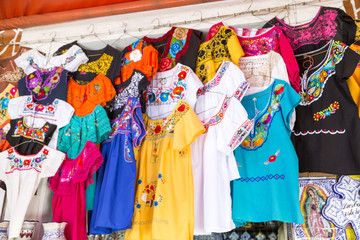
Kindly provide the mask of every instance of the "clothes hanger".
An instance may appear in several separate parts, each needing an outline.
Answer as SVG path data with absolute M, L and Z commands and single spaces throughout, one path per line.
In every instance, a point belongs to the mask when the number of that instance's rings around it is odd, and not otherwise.
M 161 27 L 161 22 L 159 18 L 158 17 L 154 18 L 151 22 L 151 26 L 155 21 L 157 21 L 157 25 L 153 26 L 152 27 L 148 33 L 144 34 L 142 30 L 143 30 L 142 28 L 138 28 L 138 31 L 143 34 L 140 35 L 145 36 L 146 36 L 146 37 L 150 35 L 155 29 L 160 29 Z

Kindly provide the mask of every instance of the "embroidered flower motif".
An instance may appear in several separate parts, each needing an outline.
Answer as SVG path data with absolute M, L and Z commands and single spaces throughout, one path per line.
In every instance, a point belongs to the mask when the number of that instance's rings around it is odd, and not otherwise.
M 156 98 L 155 93 L 152 92 L 148 94 L 148 99 L 149 103 L 151 103 L 155 102 Z
M 14 95 L 16 94 L 17 90 L 16 86 L 15 88 L 14 86 L 10 91 L 11 94 Z
M 10 154 L 14 152 L 14 150 L 13 149 L 9 149 L 8 152 L 8 154 Z
M 331 104 L 332 107 L 336 109 L 340 108 L 339 107 L 339 106 L 338 102 L 333 102 L 335 103 Z
M 54 107 L 49 106 L 48 109 L 48 111 L 52 112 L 53 110 L 54 112 Z
M 57 73 L 61 73 L 63 70 L 63 68 L 62 67 L 58 67 L 55 72 Z
M 27 104 L 26 107 L 27 109 L 31 109 L 33 106 L 33 104 Z
M 44 126 L 43 130 L 44 132 L 48 131 L 49 127 L 47 124 L 46 126 Z
M 140 61 L 142 57 L 142 54 L 139 49 L 135 49 L 132 51 L 131 52 L 129 56 L 131 61 L 136 62 Z
M 185 109 L 185 104 L 182 104 L 177 110 L 181 112 L 183 112 Z
M 60 77 L 58 73 L 57 73 L 51 77 L 50 80 L 51 83 L 57 83 L 60 79 Z
M 179 78 L 181 79 L 185 79 L 187 74 L 185 71 L 181 71 L 178 75 Z
M 25 135 L 28 136 L 32 136 L 33 134 L 33 130 L 26 130 Z
M 182 47 L 180 43 L 178 42 L 173 42 L 170 47 L 170 48 L 169 52 L 172 58 L 175 58 L 177 53 L 182 49 Z
M 161 126 L 158 125 L 155 129 L 156 130 L 154 130 L 156 134 L 160 132 L 161 130 Z
M 166 58 L 162 58 L 160 61 L 159 66 L 159 70 L 161 71 L 165 71 L 171 69 L 171 68 L 173 61 L 170 57 L 164 57 Z
M 16 125 L 17 126 L 21 126 L 22 125 L 22 121 L 20 120 L 19 120 Z
M 45 91 L 43 89 L 39 91 L 38 96 L 40 98 L 44 97 L 45 95 Z
M 8 108 L 9 98 L 4 98 L 2 102 L 1 101 L 1 106 L 4 110 L 4 108 Z
M 185 89 L 181 86 L 178 86 L 174 88 L 173 93 L 175 94 L 179 94 L 183 92 L 184 90 Z
M 38 80 L 37 78 L 31 78 L 33 79 L 28 79 L 29 81 L 29 87 L 32 88 L 36 88 L 34 87 L 38 86 L 39 81 Z
M 36 86 L 32 91 L 37 94 L 38 94 L 40 90 L 40 86 Z
M 178 40 L 186 40 L 188 32 L 188 29 L 184 28 L 176 28 L 173 34 L 173 37 L 177 39 Z
M 160 98 L 162 102 L 166 102 L 168 100 L 169 94 L 170 93 L 164 92 L 160 95 Z
M 19 162 L 19 158 L 14 158 L 14 160 L 12 160 L 16 163 L 17 163 Z
M 24 164 L 25 166 L 29 166 L 31 162 L 28 158 L 27 160 L 24 160 Z
M 35 162 L 38 163 L 42 162 L 41 161 L 41 157 L 37 157 L 39 158 L 35 158 Z
M 32 73 L 27 76 L 27 80 L 30 80 L 34 78 L 36 76 L 34 75 L 36 74 Z
M 322 116 L 318 113 L 317 112 L 314 116 L 314 120 L 318 121 L 321 117 Z
M 48 155 L 49 151 L 46 149 L 44 149 L 43 152 L 45 155 Z

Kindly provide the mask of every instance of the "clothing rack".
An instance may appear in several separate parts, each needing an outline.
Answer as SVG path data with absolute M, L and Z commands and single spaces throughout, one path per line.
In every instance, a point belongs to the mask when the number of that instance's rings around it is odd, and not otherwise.
M 194 16 L 198 13 L 200 13 L 200 17 L 198 19 L 188 20 L 178 22 L 168 23 L 162 24 L 158 17 L 154 18 L 151 22 L 151 24 L 157 22 L 157 25 L 128 30 L 127 28 L 127 24 L 123 22 L 121 28 L 124 29 L 117 31 L 110 31 L 98 33 L 94 32 L 94 25 L 90 24 L 88 27 L 90 34 L 68 36 L 66 37 L 56 37 L 56 33 L 54 32 L 51 33 L 51 38 L 41 40 L 31 41 L 25 41 L 5 43 L 0 43 L 0 46 L 13 45 L 23 45 L 43 43 L 50 43 L 56 41 L 70 41 L 76 39 L 82 39 L 94 37 L 99 38 L 99 36 L 111 36 L 115 34 L 122 34 L 121 36 L 127 33 L 132 32 L 141 32 L 145 30 L 154 30 L 169 27 L 186 25 L 191 24 L 201 23 L 212 20 L 221 20 L 234 18 L 238 16 L 249 15 L 249 14 L 255 17 L 257 17 L 280 11 L 286 9 L 289 11 L 290 7 L 312 5 L 316 3 L 320 3 L 325 0 L 313 0 L 296 3 L 291 3 L 281 6 L 270 8 L 266 8 L 255 10 L 249 10 L 253 4 L 253 0 L 252 0 L 247 10 L 242 12 L 237 12 L 230 14 L 219 14 L 219 11 L 217 16 L 204 17 L 200 10 L 194 12 L 192 16 Z

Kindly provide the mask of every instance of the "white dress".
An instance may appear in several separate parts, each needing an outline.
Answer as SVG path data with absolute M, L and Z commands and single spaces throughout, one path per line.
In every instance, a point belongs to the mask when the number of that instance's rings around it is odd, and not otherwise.
M 7 206 L 10 211 L 10 222 L 8 231 L 9 239 L 19 237 L 24 218 L 31 199 L 35 193 L 41 179 L 53 176 L 60 166 L 65 157 L 65 154 L 59 151 L 50 148 L 45 145 L 37 154 L 24 156 L 17 153 L 15 149 L 11 148 L 6 151 L 0 153 L 0 179 L 4 181 L 7 187 Z
M 230 231 L 236 227 L 232 220 L 232 205 L 230 191 L 230 181 L 240 178 L 237 168 L 236 162 L 232 151 L 244 140 L 249 133 L 253 123 L 247 117 L 247 113 L 240 102 L 248 88 L 248 84 L 245 80 L 244 76 L 240 69 L 234 64 L 228 61 L 224 61 L 220 67 L 212 80 L 205 84 L 204 88 L 199 91 L 198 100 L 194 109 L 197 115 L 204 125 L 207 131 L 198 137 L 191 146 L 192 152 L 192 163 L 194 182 L 194 200 L 195 218 L 194 235 L 207 235 L 213 232 L 225 232 Z

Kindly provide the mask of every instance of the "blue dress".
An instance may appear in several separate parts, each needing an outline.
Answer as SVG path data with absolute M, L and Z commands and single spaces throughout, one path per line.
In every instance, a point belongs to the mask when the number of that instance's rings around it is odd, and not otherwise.
M 243 97 L 242 103 L 248 113 L 248 117 L 254 121 L 254 128 L 251 132 L 241 144 L 234 152 L 238 168 L 240 174 L 240 178 L 232 182 L 233 212 L 233 220 L 237 226 L 242 225 L 244 221 L 255 222 L 262 222 L 274 220 L 292 223 L 304 224 L 304 222 L 299 203 L 299 180 L 298 159 L 290 138 L 291 131 L 289 125 L 290 118 L 294 109 L 300 101 L 300 96 L 294 91 L 290 85 L 283 81 L 276 80 L 266 89 L 260 92 Z M 255 104 L 258 111 L 255 111 Z
M 119 117 L 111 122 L 112 132 L 107 140 L 103 143 L 102 154 L 105 160 L 98 172 L 98 180 L 96 188 L 94 206 L 90 226 L 90 234 L 108 234 L 113 232 L 130 228 L 134 210 L 135 185 L 136 173 L 136 165 L 133 147 L 138 147 L 146 134 L 145 126 L 143 120 L 140 103 L 138 99 L 133 97 L 129 97 L 122 113 Z

